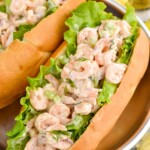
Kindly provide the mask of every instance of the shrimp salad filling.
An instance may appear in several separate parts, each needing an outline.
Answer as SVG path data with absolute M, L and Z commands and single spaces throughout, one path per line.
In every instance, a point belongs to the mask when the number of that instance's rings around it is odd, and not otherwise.
M 24 33 L 30 30 L 44 17 L 54 12 L 58 6 L 59 7 L 65 1 L 63 0 L 6 0 L 5 3 L 1 3 L 0 6 L 0 41 L 1 49 L 4 49 L 8 47 L 13 41 L 13 40 L 18 39 L 22 40 L 23 36 Z
M 41 70 L 39 74 L 36 78 L 29 78 L 30 87 L 27 87 L 27 95 L 21 99 L 21 104 L 23 105 L 23 109 L 20 115 L 16 119 L 16 124 L 12 130 L 8 134 L 9 137 L 7 149 L 15 149 L 16 146 L 19 150 L 23 149 L 28 150 L 35 149 L 65 150 L 69 149 L 82 134 L 86 129 L 95 113 L 105 104 L 109 102 L 111 97 L 115 92 L 124 75 L 131 56 L 133 47 L 137 36 L 138 29 L 133 8 L 128 6 L 126 14 L 122 20 L 118 19 L 111 14 L 104 11 L 105 5 L 100 2 L 91 2 L 82 3 L 73 13 L 73 16 L 68 19 L 66 23 L 70 28 L 74 28 L 74 30 L 70 29 L 65 34 L 65 39 L 67 42 L 66 53 L 55 59 L 51 59 L 50 67 L 41 67 Z M 77 27 L 78 19 L 80 20 L 85 14 L 92 14 L 95 18 L 96 15 L 98 21 L 92 18 L 83 20 L 83 21 L 79 27 Z M 73 36 L 74 34 L 75 36 L 74 40 L 69 41 Z M 94 12 L 90 10 L 99 10 L 100 12 Z M 75 41 L 74 45 L 70 42 Z

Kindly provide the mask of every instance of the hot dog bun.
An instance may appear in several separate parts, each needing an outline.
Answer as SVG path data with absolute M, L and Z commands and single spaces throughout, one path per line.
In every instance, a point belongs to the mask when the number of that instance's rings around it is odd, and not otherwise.
M 39 70 L 40 65 L 45 63 L 50 56 L 51 55 L 51 51 L 54 51 L 58 46 L 62 40 L 63 38 L 63 33 L 66 29 L 64 22 L 70 14 L 70 12 L 80 4 L 80 3 L 86 1 L 84 0 L 76 0 L 78 1 L 70 0 L 66 0 L 66 2 L 56 10 L 56 12 L 42 20 L 37 26 L 32 29 L 32 31 L 27 32 L 24 37 L 24 41 L 22 42 L 18 40 L 13 41 L 8 48 L 4 51 L 0 53 L 0 82 L 1 80 L 0 89 L 1 93 L 0 94 L 0 109 L 12 103 L 23 95 L 25 91 L 25 87 L 27 86 L 27 82 L 26 77 L 28 76 L 32 77 L 36 76 Z
M 73 150 L 83 150 L 95 150 L 99 143 L 110 131 L 113 127 L 125 108 L 129 102 L 137 86 L 144 74 L 148 65 L 149 59 L 149 41 L 147 37 L 144 32 L 140 28 L 140 33 L 138 38 L 135 44 L 134 50 L 129 64 L 126 72 L 115 94 L 111 97 L 111 101 L 110 103 L 105 105 L 98 111 L 85 131 L 70 149 Z M 53 57 L 57 57 L 61 55 L 64 51 L 66 47 L 66 43 L 64 42 L 55 52 L 52 56 Z M 50 63 L 48 62 L 45 64 L 47 65 Z
M 1 94 L 0 95 L 0 108 L 2 108 L 10 104 L 16 100 L 21 96 L 24 94 L 25 88 L 27 84 L 26 76 L 30 76 L 34 77 L 37 74 L 39 70 L 39 66 L 47 61 L 47 60 L 50 56 L 51 53 L 47 52 L 43 52 L 39 50 L 35 47 L 29 43 L 25 42 L 21 42 L 18 40 L 17 40 L 11 44 L 6 51 L 1 52 L 0 57 L 0 69 L 1 73 L 0 74 L 0 78 L 1 82 L 0 87 Z

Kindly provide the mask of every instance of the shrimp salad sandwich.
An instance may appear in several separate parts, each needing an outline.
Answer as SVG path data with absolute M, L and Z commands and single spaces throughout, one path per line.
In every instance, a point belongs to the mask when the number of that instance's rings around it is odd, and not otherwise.
M 149 46 L 147 37 L 144 33 L 138 26 L 133 7 L 128 6 L 123 19 L 120 19 L 105 11 L 105 3 L 90 1 L 81 4 L 77 9 L 73 11 L 72 16 L 65 22 L 69 29 L 64 35 L 65 42 L 59 47 L 50 60 L 50 65 L 41 67 L 39 75 L 35 78 L 28 78 L 30 86 L 26 88 L 26 96 L 21 99 L 22 109 L 20 113 L 16 118 L 16 123 L 13 129 L 7 133 L 9 137 L 7 150 L 34 150 L 40 149 L 41 150 L 65 150 L 69 149 L 76 150 L 95 150 L 98 144 L 112 128 L 128 103 L 145 71 L 148 64 L 149 54 Z M 145 42 L 141 48 L 141 39 Z
M 19 98 L 24 94 L 27 83 L 26 76 L 35 77 L 39 71 L 40 65 L 45 63 L 48 59 L 53 51 L 59 46 L 63 39 L 63 33 L 67 28 L 64 23 L 69 16 L 71 11 L 77 7 L 80 3 L 86 1 L 84 0 L 31 0 L 7 0 L 5 1 L 1 1 L 0 6 L 0 68 L 0 79 L 1 83 L 0 88 L 0 109 L 10 104 Z

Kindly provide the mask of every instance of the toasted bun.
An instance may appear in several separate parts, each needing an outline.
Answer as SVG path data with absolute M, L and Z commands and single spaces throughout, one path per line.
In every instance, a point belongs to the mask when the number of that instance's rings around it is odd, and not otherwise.
M 21 41 L 17 40 L 11 44 L 6 51 L 1 52 L 0 55 L 0 82 L 1 80 L 0 89 L 1 93 L 0 94 L 0 108 L 2 108 L 10 104 L 16 100 L 23 95 L 25 91 L 25 87 L 27 86 L 27 82 L 26 77 L 28 76 L 33 77 L 38 73 L 40 65 L 45 63 L 50 56 L 50 53 L 46 52 L 42 52 L 33 46 L 29 43 L 23 42 L 19 42 Z
M 66 0 L 64 4 L 57 9 L 56 12 L 42 20 L 38 25 L 24 35 L 24 42 L 22 42 L 18 40 L 13 41 L 8 48 L 4 51 L 0 53 L 0 82 L 1 80 L 0 89 L 0 109 L 12 103 L 23 95 L 25 91 L 25 87 L 27 86 L 27 79 L 26 81 L 27 76 L 34 77 L 36 76 L 39 71 L 39 69 L 40 65 L 45 63 L 51 55 L 51 51 L 55 50 L 63 39 L 63 34 L 66 29 L 65 23 L 64 23 L 67 18 L 70 14 L 73 9 L 77 7 L 80 3 L 86 1 L 84 0 Z
M 144 74 L 148 65 L 149 59 L 149 41 L 147 37 L 144 32 L 140 28 L 140 34 L 135 44 L 134 50 L 129 64 L 126 72 L 115 94 L 111 97 L 111 101 L 110 103 L 105 105 L 97 112 L 89 125 L 86 130 L 80 137 L 73 145 L 70 149 L 71 150 L 95 150 L 99 143 L 110 131 L 113 127 L 125 108 L 129 102 L 137 86 Z M 61 55 L 64 51 L 66 47 L 66 43 L 64 42 L 55 52 L 52 56 L 53 57 L 57 57 Z M 49 61 L 45 64 L 48 65 Z
M 24 39 L 27 41 L 28 41 L 37 47 L 44 51 L 51 51 L 55 50 L 62 41 L 64 32 L 67 28 L 64 23 L 65 21 L 69 16 L 73 9 L 75 9 L 81 2 L 85 2 L 87 0 L 66 0 L 62 6 L 54 13 L 41 21 L 38 25 L 29 32 L 28 32 L 24 35 Z

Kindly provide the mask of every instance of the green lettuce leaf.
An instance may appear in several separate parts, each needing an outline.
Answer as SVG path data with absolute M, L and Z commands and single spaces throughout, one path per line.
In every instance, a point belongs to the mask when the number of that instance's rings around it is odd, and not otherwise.
M 5 0 L 4 3 L 5 1 L 6 10 L 7 14 L 10 14 L 10 5 L 12 0 Z
M 82 29 L 88 26 L 89 27 L 95 27 L 99 25 L 100 25 L 101 21 L 107 19 L 112 19 L 114 18 L 112 14 L 113 13 L 108 13 L 103 10 L 107 7 L 106 6 L 105 4 L 101 2 L 90 1 L 88 2 L 82 3 L 77 9 L 72 12 L 72 17 L 69 18 L 65 23 L 69 28 L 69 30 L 65 32 L 64 37 L 65 41 L 67 41 L 67 55 L 74 54 L 76 50 L 77 43 L 77 33 Z
M 23 38 L 24 33 L 25 33 L 31 30 L 34 26 L 35 25 L 21 25 L 17 28 L 19 29 L 13 33 L 13 39 L 16 40 L 14 39 L 18 39 L 22 40 Z
M 110 99 L 111 97 L 115 92 L 118 86 L 119 85 L 115 84 L 109 82 L 105 79 L 103 84 L 102 91 L 98 96 L 97 101 L 99 106 L 101 106 L 101 107 L 106 103 L 110 102 Z
M 6 13 L 6 6 L 4 5 L 0 5 L 0 12 L 2 12 Z
M 82 134 L 86 129 L 88 125 L 89 124 L 91 119 L 92 119 L 93 115 L 94 114 L 91 114 L 87 115 L 76 115 L 72 122 L 71 122 L 66 126 L 68 131 L 72 133 L 71 136 L 72 140 L 76 141 Z

